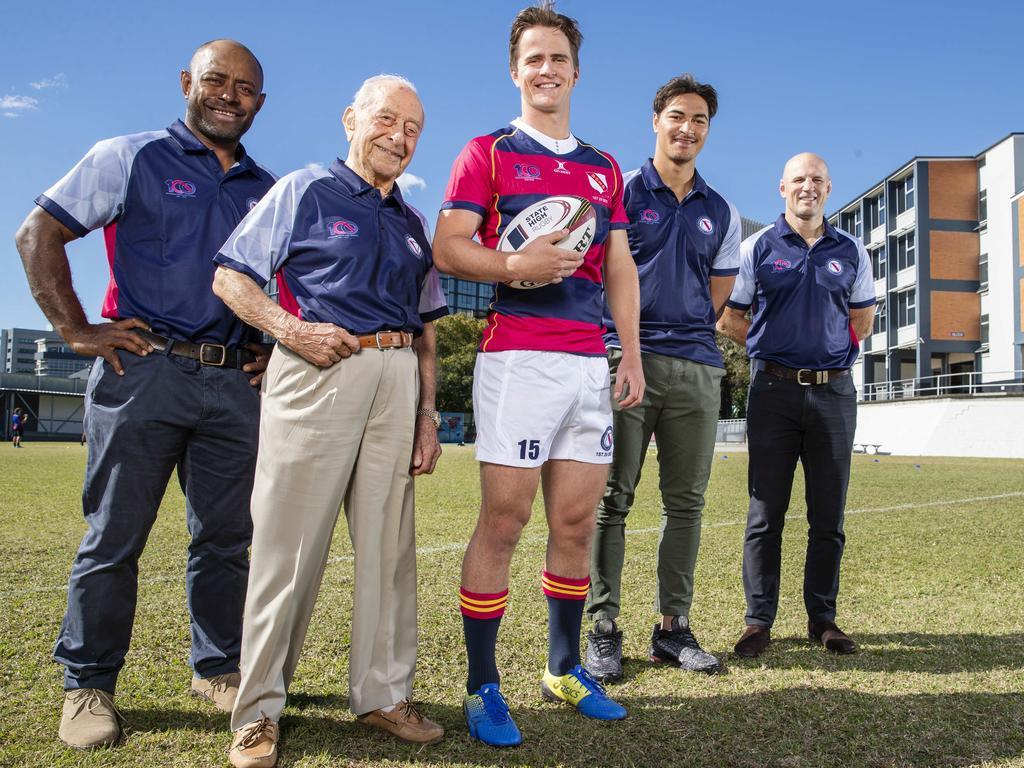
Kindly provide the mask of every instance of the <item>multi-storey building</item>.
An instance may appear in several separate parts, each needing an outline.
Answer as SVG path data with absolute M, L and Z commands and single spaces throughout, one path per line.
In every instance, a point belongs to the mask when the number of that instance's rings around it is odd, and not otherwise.
M 489 282 L 479 282 L 461 279 L 445 275 L 441 275 L 441 281 L 443 290 L 450 309 L 453 313 L 458 312 L 471 314 L 475 317 L 481 318 L 487 315 L 493 295 L 493 284 Z M 741 234 L 743 239 L 766 226 L 751 219 L 741 217 Z
M 35 366 L 34 371 L 37 376 L 50 376 L 65 377 L 92 367 L 95 358 L 78 355 L 59 336 L 55 339 L 43 337 L 36 340 Z
M 1024 283 L 1024 133 L 1013 133 L 977 155 L 948 157 L 914 157 L 828 218 L 832 224 L 862 239 L 871 257 L 878 301 L 873 335 L 863 343 L 863 355 L 854 368 L 857 384 L 870 395 L 883 382 L 906 382 L 897 393 L 903 395 L 968 382 L 1021 381 L 1023 339 L 1022 302 Z
M 43 340 L 61 343 L 61 338 L 59 334 L 53 331 L 19 328 L 0 329 L 0 363 L 3 367 L 1 372 L 10 373 L 35 373 L 36 363 L 37 341 Z

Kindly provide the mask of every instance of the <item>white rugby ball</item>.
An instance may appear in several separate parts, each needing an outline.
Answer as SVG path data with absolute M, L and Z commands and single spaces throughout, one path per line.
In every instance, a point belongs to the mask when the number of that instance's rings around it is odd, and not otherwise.
M 578 196 L 566 195 L 547 197 L 525 208 L 506 226 L 498 243 L 497 250 L 505 252 L 513 252 L 521 250 L 538 237 L 567 228 L 570 233 L 555 245 L 559 248 L 576 252 L 584 257 L 592 243 L 596 232 L 596 213 L 590 201 Z M 531 289 L 541 287 L 549 283 L 518 280 L 511 280 L 504 284 L 517 289 Z

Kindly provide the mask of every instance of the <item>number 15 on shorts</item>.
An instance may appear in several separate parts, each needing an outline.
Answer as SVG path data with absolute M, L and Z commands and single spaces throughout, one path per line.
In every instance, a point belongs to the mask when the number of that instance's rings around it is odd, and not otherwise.
M 522 461 L 526 459 L 535 460 L 540 456 L 540 440 L 522 440 L 517 443 L 519 450 L 519 457 Z

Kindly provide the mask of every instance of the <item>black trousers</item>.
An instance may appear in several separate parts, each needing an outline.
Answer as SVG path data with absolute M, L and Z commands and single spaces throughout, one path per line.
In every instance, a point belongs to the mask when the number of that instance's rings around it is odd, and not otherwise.
M 840 563 L 845 543 L 843 523 L 856 418 L 856 390 L 851 376 L 845 376 L 821 385 L 806 386 L 756 370 L 750 387 L 747 418 L 749 453 L 748 486 L 750 501 L 744 546 L 743 581 L 747 605 L 746 624 L 771 627 L 776 616 L 779 594 L 782 534 L 798 459 L 804 468 L 808 526 L 803 592 L 808 618 L 813 621 L 834 621 L 839 584 Z

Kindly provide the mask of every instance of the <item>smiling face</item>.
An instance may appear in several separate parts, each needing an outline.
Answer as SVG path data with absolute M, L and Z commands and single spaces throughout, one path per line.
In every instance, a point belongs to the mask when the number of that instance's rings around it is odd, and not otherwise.
M 200 48 L 193 57 L 189 71 L 181 72 L 181 88 L 187 100 L 186 125 L 205 143 L 215 145 L 235 145 L 250 127 L 266 96 L 262 93 L 263 77 L 259 64 L 247 49 L 229 41 L 217 41 Z
M 694 93 L 684 93 L 670 100 L 659 114 L 654 115 L 653 126 L 656 137 L 655 159 L 660 159 L 679 164 L 692 163 L 702 149 L 708 133 L 710 124 L 709 108 L 705 99 Z
M 424 117 L 422 106 L 416 93 L 400 83 L 386 82 L 374 86 L 372 96 L 364 104 L 348 106 L 342 118 L 350 148 L 346 164 L 365 180 L 385 193 L 389 192 L 395 180 L 405 170 L 412 158 L 423 127 Z
M 813 222 L 823 218 L 823 212 L 832 187 L 827 165 L 821 157 L 811 153 L 803 153 L 793 157 L 786 164 L 780 184 L 780 193 L 786 202 L 787 214 L 804 221 Z
M 567 114 L 572 91 L 579 77 L 579 73 L 573 62 L 573 56 L 569 41 L 564 33 L 552 27 L 534 26 L 524 31 L 518 43 L 516 65 L 511 71 L 512 80 L 521 92 L 523 116 L 528 119 L 530 111 L 560 115 Z

